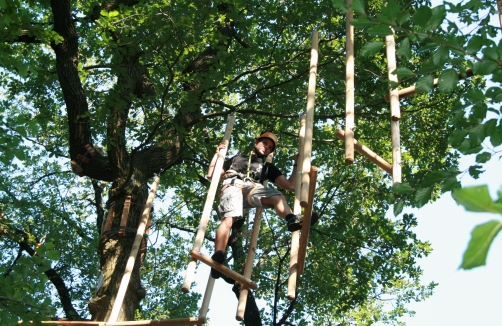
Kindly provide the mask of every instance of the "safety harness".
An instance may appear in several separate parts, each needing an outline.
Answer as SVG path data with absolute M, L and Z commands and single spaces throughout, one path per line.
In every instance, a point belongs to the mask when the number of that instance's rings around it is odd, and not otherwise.
M 258 186 L 258 183 L 253 180 L 250 176 L 250 169 L 253 152 L 254 151 L 251 151 L 249 157 L 246 175 L 244 177 L 244 174 L 234 170 L 228 169 L 225 174 L 225 179 L 233 178 L 237 178 L 243 180 L 244 182 L 248 181 L 252 182 L 254 186 L 248 194 L 247 197 L 247 201 L 250 206 L 253 206 L 252 197 L 253 192 L 255 191 Z M 230 184 L 227 184 L 222 187 L 221 192 L 223 192 L 226 188 L 230 186 Z M 242 192 L 242 184 L 240 184 L 239 187 Z

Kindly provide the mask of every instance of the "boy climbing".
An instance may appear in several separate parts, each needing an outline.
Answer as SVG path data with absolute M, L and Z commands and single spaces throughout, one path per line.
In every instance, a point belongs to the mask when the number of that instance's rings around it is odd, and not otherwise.
M 221 174 L 223 181 L 221 192 L 221 198 L 218 210 L 222 219 L 216 233 L 215 246 L 215 252 L 212 256 L 213 261 L 223 264 L 226 258 L 225 252 L 229 237 L 230 230 L 234 222 L 243 218 L 243 209 L 253 207 L 274 208 L 277 214 L 287 221 L 288 230 L 292 232 L 301 229 L 303 218 L 299 215 L 295 215 L 287 204 L 285 196 L 278 190 L 266 187 L 262 184 L 264 180 L 269 180 L 285 190 L 294 190 L 297 171 L 296 156 L 291 176 L 287 178 L 273 163 L 265 162 L 266 156 L 275 151 L 278 141 L 277 135 L 266 131 L 255 140 L 253 151 L 248 156 L 237 155 L 224 162 Z M 226 142 L 221 142 L 218 147 L 207 175 L 212 176 L 213 172 L 212 168 L 220 150 L 226 148 Z M 315 224 L 319 218 L 318 214 L 314 212 L 311 218 L 311 225 Z M 216 279 L 222 275 L 219 271 L 212 269 L 210 274 Z

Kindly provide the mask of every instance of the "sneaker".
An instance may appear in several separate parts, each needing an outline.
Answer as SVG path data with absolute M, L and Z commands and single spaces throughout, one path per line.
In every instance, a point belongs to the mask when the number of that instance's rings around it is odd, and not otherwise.
M 286 217 L 287 219 L 287 225 L 288 229 L 290 232 L 294 232 L 301 229 L 302 227 L 303 218 L 299 215 L 290 214 Z M 288 217 L 289 215 L 289 219 Z
M 222 264 L 224 263 L 226 259 L 226 255 L 225 254 L 222 250 L 219 250 L 215 252 L 211 257 L 214 261 L 220 264 Z M 217 270 L 212 268 L 211 269 L 211 276 L 215 279 L 216 279 L 220 278 L 223 274 Z
M 287 215 L 291 217 L 287 218 L 287 223 L 288 229 L 291 233 L 292 232 L 302 229 L 303 217 L 300 215 L 289 214 L 290 215 Z M 316 224 L 320 217 L 320 216 L 317 212 L 312 212 L 310 224 L 311 226 Z

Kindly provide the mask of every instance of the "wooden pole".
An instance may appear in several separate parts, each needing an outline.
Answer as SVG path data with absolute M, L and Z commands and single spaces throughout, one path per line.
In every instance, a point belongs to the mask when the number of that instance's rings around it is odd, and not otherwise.
M 355 139 L 354 140 L 354 145 L 356 150 L 365 157 L 367 158 L 385 171 L 391 175 L 392 175 L 392 165 L 379 156 L 371 150 L 365 146 L 361 144 Z M 337 137 L 344 142 L 345 138 L 344 131 L 340 129 L 339 128 L 336 132 Z
M 501 1 L 499 0 L 497 0 L 497 6 L 499 13 L 499 22 L 502 29 L 502 10 Z
M 298 254 L 299 246 L 300 230 L 299 230 L 292 233 L 291 244 L 291 248 L 289 270 L 287 297 L 290 301 L 296 298 L 297 269 L 298 265 Z M 306 126 L 307 117 L 303 113 L 300 117 L 299 144 L 299 149 L 298 151 L 299 155 L 298 159 L 300 162 L 303 161 Z M 302 180 L 297 176 L 295 180 L 295 192 L 293 209 L 293 213 L 296 215 L 301 214 L 300 196 L 301 188 L 301 184 Z
M 309 196 L 308 203 L 304 210 L 304 218 L 300 240 L 298 255 L 297 270 L 298 275 L 302 275 L 303 273 L 306 256 L 306 250 L 308 242 L 311 221 L 311 217 L 313 210 L 313 204 L 315 191 L 316 187 L 316 183 L 318 168 L 313 165 L 309 174 L 310 178 Z
M 254 221 L 252 231 L 250 243 L 243 276 L 249 279 L 251 278 L 253 264 L 257 246 L 259 232 L 260 232 L 263 208 L 258 206 L 256 209 Z M 244 286 L 239 293 L 239 298 L 236 316 L 236 320 L 240 321 L 244 319 L 245 309 L 247 302 L 247 298 L 249 290 Z M 270 153 L 265 161 L 271 163 L 273 158 L 273 153 Z M 263 182 L 264 187 L 267 187 L 268 183 L 268 179 Z
M 159 182 L 159 177 L 155 176 L 149 195 L 146 202 L 133 244 L 126 266 L 125 270 L 114 304 L 110 317 L 108 322 L 113 323 L 117 321 L 122 304 L 124 298 L 129 284 L 130 279 L 135 263 L 136 257 L 140 248 L 142 239 L 145 232 L 147 223 L 152 205 Z
M 400 139 L 399 120 L 401 115 L 400 112 L 400 108 L 399 97 L 397 88 L 390 90 L 391 123 L 392 153 L 392 175 L 394 184 L 401 182 L 401 166 Z M 395 46 L 394 35 L 386 35 L 386 47 L 388 67 L 388 77 L 390 81 L 397 84 L 398 80 L 397 75 L 391 74 L 396 68 Z
M 212 211 L 212 207 L 221 175 L 221 171 L 227 151 L 232 130 L 235 119 L 234 115 L 229 115 L 223 141 L 227 145 L 225 149 L 220 150 L 218 156 L 210 186 L 203 210 L 201 219 L 196 237 L 192 251 L 199 252 L 202 246 L 209 219 Z M 181 290 L 186 293 L 190 290 L 193 279 L 196 266 L 196 260 L 191 259 L 186 270 L 184 282 Z
M 353 12 L 349 9 L 347 13 L 346 24 L 346 110 L 345 133 L 345 162 L 348 164 L 353 164 L 354 160 L 354 134 L 355 120 L 354 81 L 355 77 L 354 68 L 354 28 L 351 24 L 353 17 Z M 347 5 L 350 9 L 351 0 L 347 0 Z
M 302 180 L 300 198 L 300 205 L 303 207 L 307 206 L 309 187 L 309 175 L 311 163 L 314 117 L 316 83 L 316 79 L 318 59 L 318 51 L 319 35 L 318 31 L 313 31 L 312 34 L 311 57 L 308 90 L 306 113 L 306 124 L 304 146 L 303 152 L 304 154 L 302 160 L 299 165 L 300 171 L 302 172 L 301 176 Z
M 401 181 L 401 161 L 400 142 L 400 138 L 399 121 L 391 120 L 391 126 L 392 148 L 392 170 L 393 184 L 400 183 Z
M 392 73 L 397 69 L 396 59 L 394 34 L 386 35 L 386 52 L 387 58 L 388 78 L 390 82 L 396 84 L 395 88 L 394 88 L 389 91 L 391 112 L 391 119 L 394 121 L 398 121 L 401 117 L 399 101 L 399 92 L 397 88 L 398 79 L 397 75 Z
M 213 290 L 214 289 L 215 279 L 209 275 L 207 284 L 201 308 L 199 311 L 199 318 L 206 319 L 210 301 Z

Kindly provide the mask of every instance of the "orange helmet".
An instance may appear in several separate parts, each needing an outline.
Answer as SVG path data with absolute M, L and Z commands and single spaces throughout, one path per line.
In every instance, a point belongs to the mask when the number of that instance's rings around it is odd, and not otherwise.
M 263 132 L 258 138 L 258 139 L 263 138 L 267 138 L 271 140 L 274 144 L 274 151 L 277 146 L 278 142 L 278 138 L 274 133 L 270 132 Z

